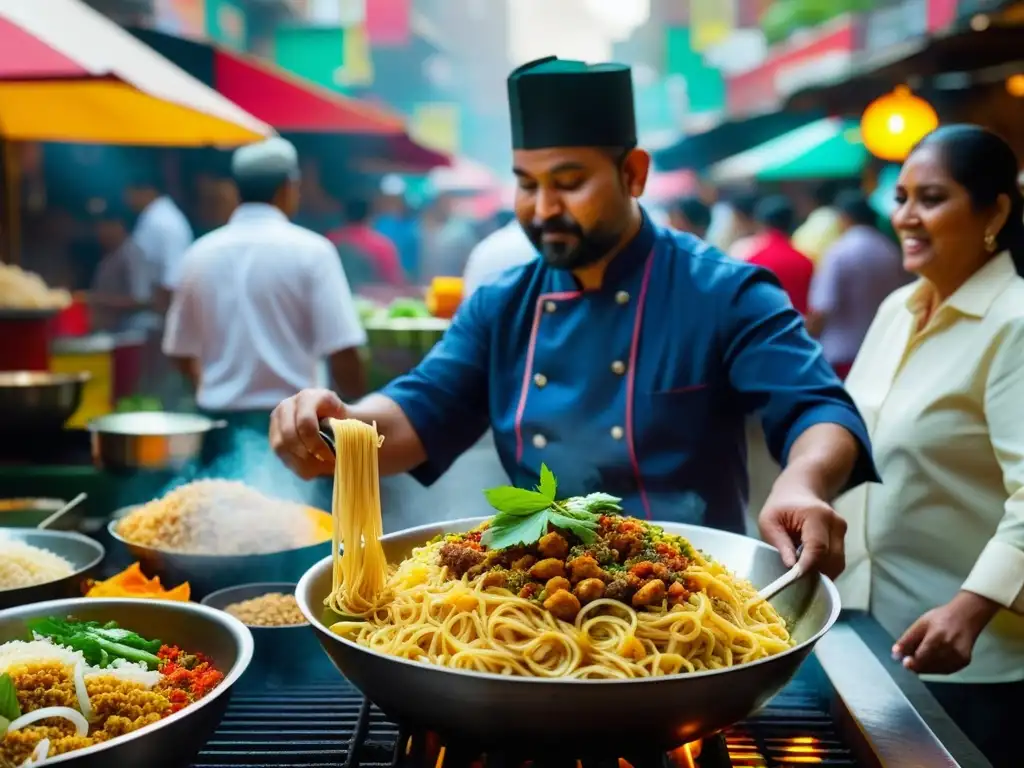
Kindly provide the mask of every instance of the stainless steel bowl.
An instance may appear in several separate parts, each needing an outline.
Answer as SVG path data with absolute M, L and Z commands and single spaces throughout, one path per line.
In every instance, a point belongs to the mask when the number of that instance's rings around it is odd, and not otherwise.
M 323 621 L 324 601 L 331 588 L 331 557 L 315 565 L 298 583 L 297 600 L 338 670 L 391 718 L 401 723 L 425 727 L 446 736 L 470 740 L 483 748 L 518 744 L 535 754 L 571 748 L 583 752 L 626 754 L 637 747 L 671 749 L 717 732 L 751 715 L 789 682 L 818 639 L 835 623 L 840 611 L 838 592 L 825 576 L 804 577 L 772 602 L 788 622 L 796 646 L 773 657 L 726 669 L 650 679 L 585 681 L 510 677 L 444 668 L 399 659 L 364 647 L 331 633 Z M 658 522 L 669 532 L 686 536 L 692 544 L 759 586 L 766 585 L 786 571 L 776 550 L 754 539 L 701 527 Z M 396 562 L 440 533 L 465 531 L 483 521 L 484 517 L 423 526 L 383 537 L 388 562 Z
M 113 540 L 128 550 L 134 559 L 139 561 L 147 574 L 160 576 L 166 586 L 175 586 L 185 581 L 189 582 L 194 599 L 200 599 L 218 590 L 252 582 L 255 577 L 271 581 L 296 583 L 312 565 L 331 552 L 331 540 L 300 548 L 271 553 L 247 555 L 212 555 L 171 552 L 132 543 L 123 538 L 116 529 L 125 511 L 119 511 L 108 525 L 108 531 Z
M 323 653 L 316 635 L 308 623 L 294 626 L 248 626 L 254 640 L 254 653 L 251 665 L 239 684 L 239 688 L 265 688 L 299 680 L 310 682 L 330 677 L 335 673 L 328 657 Z M 272 582 L 268 583 L 252 583 L 223 589 L 208 595 L 202 601 L 203 605 L 222 610 L 234 604 L 271 593 L 294 595 L 297 586 L 295 582 Z
M 213 430 L 223 428 L 227 424 L 195 414 L 157 412 L 114 413 L 95 419 L 89 423 L 93 461 L 99 468 L 109 470 L 179 470 L 200 456 L 206 435 Z
M 47 759 L 46 765 L 59 765 L 77 768 L 109 768 L 113 766 L 144 766 L 148 768 L 179 768 L 190 763 L 218 726 L 228 704 L 232 688 L 248 667 L 253 653 L 253 640 L 247 628 L 228 614 L 200 605 L 170 601 L 80 598 L 43 603 L 8 610 L 0 614 L 0 643 L 27 638 L 25 621 L 34 618 L 72 615 L 81 620 L 114 621 L 143 635 L 207 655 L 225 676 L 224 681 L 203 699 L 152 725 L 102 744 Z
M 98 542 L 81 534 L 63 531 L 28 529 L 10 529 L 0 532 L 0 537 L 5 537 L 49 551 L 68 560 L 76 568 L 71 575 L 58 580 L 32 586 L 12 589 L 0 589 L 0 610 L 60 598 L 80 597 L 82 583 L 106 557 L 104 547 Z
M 34 528 L 67 504 L 67 500 L 44 498 L 0 498 L 0 528 Z M 81 505 L 66 513 L 48 526 L 49 530 L 76 530 L 81 519 Z
M 0 372 L 0 430 L 10 432 L 25 430 L 59 430 L 80 407 L 84 386 L 92 376 L 86 372 L 72 374 L 24 371 Z

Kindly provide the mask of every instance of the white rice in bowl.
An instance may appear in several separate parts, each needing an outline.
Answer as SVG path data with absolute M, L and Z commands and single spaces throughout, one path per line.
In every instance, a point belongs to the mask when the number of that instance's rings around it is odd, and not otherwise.
M 18 541 L 0 536 L 0 590 L 17 589 L 47 583 L 71 576 L 76 570 L 73 564 L 66 559 L 47 550 Z

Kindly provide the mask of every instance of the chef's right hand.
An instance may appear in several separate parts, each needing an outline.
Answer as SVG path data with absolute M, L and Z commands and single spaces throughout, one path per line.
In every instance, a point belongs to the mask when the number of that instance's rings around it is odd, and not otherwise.
M 335 461 L 332 451 L 319 435 L 320 421 L 326 418 L 346 418 L 346 407 L 334 392 L 323 389 L 307 389 L 279 404 L 272 413 L 269 435 L 271 446 L 280 459 L 296 474 L 304 479 L 333 474 Z

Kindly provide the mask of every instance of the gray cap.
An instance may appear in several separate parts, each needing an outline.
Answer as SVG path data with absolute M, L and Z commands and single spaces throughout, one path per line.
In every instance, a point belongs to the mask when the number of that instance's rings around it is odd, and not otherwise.
M 297 180 L 300 174 L 298 154 L 293 144 L 285 139 L 278 137 L 273 137 L 262 141 L 241 147 L 234 152 L 231 165 L 233 177 L 239 181 L 250 178 L 279 178 L 282 183 L 287 180 Z

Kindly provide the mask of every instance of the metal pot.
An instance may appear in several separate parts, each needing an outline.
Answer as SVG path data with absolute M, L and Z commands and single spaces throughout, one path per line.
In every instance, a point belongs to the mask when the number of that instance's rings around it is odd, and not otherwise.
M 48 602 L 0 612 L 0 643 L 27 638 L 25 621 L 32 618 L 73 616 L 80 620 L 104 622 L 113 621 L 144 636 L 162 639 L 164 643 L 205 654 L 225 676 L 224 680 L 204 698 L 153 724 L 102 743 L 47 759 L 45 764 L 70 768 L 109 768 L 113 766 L 145 766 L 149 768 L 176 768 L 189 764 L 217 728 L 227 707 L 233 687 L 245 671 L 252 659 L 253 645 L 251 634 L 240 622 L 223 612 L 197 604 L 155 600 L 81 598 Z
M 92 376 L 86 372 L 73 374 L 21 371 L 9 372 L 0 372 L 0 430 L 7 432 L 30 430 L 37 431 L 50 430 L 59 431 L 68 419 L 77 411 L 81 403 L 84 386 Z
M 105 558 L 105 549 L 99 542 L 75 532 L 44 530 L 32 529 L 14 529 L 2 532 L 4 537 L 49 551 L 68 560 L 75 569 L 71 574 L 58 580 L 30 586 L 11 589 L 0 589 L 0 611 L 19 606 L 62 598 L 78 597 L 82 596 L 82 584 L 96 569 Z
M 225 421 L 215 421 L 200 415 L 162 412 L 139 412 L 107 415 L 89 422 L 93 461 L 98 468 L 109 470 L 179 470 L 200 456 L 207 433 L 227 426 Z
M 439 732 L 442 737 L 465 739 L 483 748 L 528 745 L 535 754 L 540 750 L 627 754 L 638 746 L 668 750 L 713 734 L 749 716 L 787 685 L 815 644 L 837 620 L 841 607 L 835 586 L 824 576 L 804 577 L 771 602 L 788 621 L 796 646 L 775 656 L 731 668 L 656 678 L 624 680 L 578 680 L 511 677 L 438 667 L 388 656 L 333 634 L 323 621 L 324 603 L 332 584 L 332 558 L 325 558 L 300 580 L 296 593 L 298 603 L 338 670 L 394 721 Z M 696 526 L 657 522 L 667 531 L 687 537 L 694 547 L 704 551 L 761 587 L 786 572 L 777 550 L 751 538 Z M 439 534 L 469 530 L 486 519 L 478 518 L 428 525 L 382 537 L 389 563 L 397 562 Z

